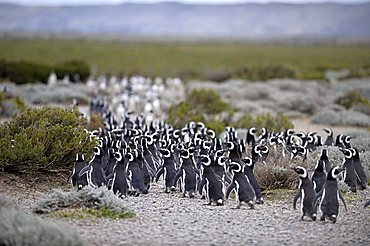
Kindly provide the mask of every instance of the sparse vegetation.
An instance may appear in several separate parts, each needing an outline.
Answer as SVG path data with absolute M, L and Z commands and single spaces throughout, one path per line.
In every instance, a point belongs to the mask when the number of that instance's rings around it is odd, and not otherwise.
M 118 219 L 131 218 L 135 216 L 134 212 L 131 211 L 124 207 L 123 200 L 114 195 L 112 192 L 103 187 L 96 189 L 90 187 L 86 187 L 79 191 L 73 191 L 65 192 L 61 190 L 55 190 L 37 204 L 36 205 L 33 210 L 36 213 L 52 213 L 52 215 L 59 217 L 71 217 L 81 219 L 95 217 L 107 217 L 113 219 Z
M 15 97 L 4 94 L 6 93 L 0 92 L 0 116 L 7 117 L 12 117 L 19 113 L 24 111 L 26 109 L 26 105 L 23 99 L 17 96 Z
M 343 106 L 347 109 L 349 109 L 357 105 L 362 105 L 370 108 L 370 101 L 364 97 L 357 91 L 349 91 L 343 96 L 336 99 L 335 102 L 336 103 L 342 106 Z
M 76 154 L 79 152 L 85 153 L 87 157 L 91 154 L 94 143 L 90 142 L 83 130 L 86 124 L 84 119 L 79 116 L 78 112 L 60 108 L 44 107 L 46 108 L 34 109 L 30 108 L 18 115 L 12 121 L 1 123 L 0 128 L 0 170 L 17 173 L 23 172 L 27 173 L 40 172 L 68 171 L 72 167 Z

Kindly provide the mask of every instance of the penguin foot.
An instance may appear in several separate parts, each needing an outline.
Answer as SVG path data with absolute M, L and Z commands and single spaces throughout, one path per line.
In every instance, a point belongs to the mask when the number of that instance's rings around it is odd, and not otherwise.
M 262 198 L 257 198 L 256 200 L 256 204 L 263 204 L 264 202 L 263 198 L 261 197 Z
M 320 218 L 320 221 L 325 221 L 325 216 L 323 214 Z

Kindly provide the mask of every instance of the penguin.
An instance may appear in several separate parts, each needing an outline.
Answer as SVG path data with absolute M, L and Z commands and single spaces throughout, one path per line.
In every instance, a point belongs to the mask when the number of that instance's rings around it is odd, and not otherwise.
M 308 175 L 308 174 L 307 170 L 303 167 L 299 166 L 295 168 L 292 169 L 298 174 L 299 174 L 300 181 L 297 194 L 295 196 L 293 202 L 293 208 L 296 209 L 296 204 L 298 199 L 300 199 L 301 203 L 301 220 L 303 221 L 305 216 L 306 216 L 310 217 L 314 222 L 316 219 L 317 214 L 317 210 L 313 203 L 316 193 L 314 189 L 314 186 Z
M 189 151 L 188 149 L 181 149 L 180 152 L 181 157 L 182 161 L 180 168 L 177 172 L 176 176 L 175 177 L 173 186 L 177 187 L 176 186 L 177 183 L 180 179 L 182 187 L 181 190 L 183 192 L 183 196 L 186 197 L 193 198 L 195 197 L 196 185 L 196 175 L 195 164 L 194 164 Z
M 165 186 L 165 193 L 169 193 L 176 190 L 176 187 L 174 186 L 174 182 L 176 175 L 175 161 L 174 158 L 173 154 L 167 149 L 160 149 L 159 151 L 162 155 L 164 160 L 163 164 L 158 170 L 156 174 L 156 183 L 163 174 Z
M 244 173 L 248 179 L 254 190 L 256 197 L 256 204 L 263 204 L 264 202 L 264 200 L 263 200 L 260 187 L 256 178 L 253 171 L 254 167 L 254 163 L 252 159 L 253 158 L 246 157 L 242 159 L 242 160 L 245 165 L 244 169 Z
M 344 168 L 337 166 L 332 167 L 327 176 L 323 189 L 315 196 L 314 201 L 314 205 L 320 209 L 321 215 L 320 220 L 324 222 L 327 217 L 332 223 L 336 222 L 339 211 L 339 199 L 341 200 L 347 212 L 347 207 L 345 201 L 340 192 L 338 188 L 338 184 L 337 179 L 339 174 L 344 171 Z
M 357 184 L 360 190 L 366 189 L 367 187 L 367 176 L 364 170 L 364 168 L 360 161 L 359 152 L 357 149 L 358 148 L 351 148 L 352 152 L 353 152 L 353 156 L 352 158 L 354 166 L 356 172 L 357 180 Z
M 334 140 L 333 133 L 332 129 L 328 128 L 324 128 L 323 130 L 327 133 L 327 137 L 324 143 L 324 145 L 329 146 L 333 146 L 334 144 Z
M 102 152 L 100 147 L 94 147 L 94 155 L 92 159 L 90 160 L 89 165 L 83 168 L 79 173 L 79 177 L 81 177 L 85 174 L 87 174 L 88 184 L 90 186 L 94 188 L 100 187 L 105 185 L 105 174 L 103 170 L 101 165 L 102 161 Z
M 207 199 L 209 205 L 216 204 L 214 205 L 220 206 L 224 205 L 225 198 L 225 194 L 223 192 L 224 188 L 224 184 L 222 180 L 219 176 L 215 174 L 214 170 L 211 166 L 211 162 L 212 162 L 211 158 L 207 155 L 202 155 L 200 158 L 202 164 L 203 172 L 204 186 Z M 203 189 L 202 186 L 201 189 Z
M 254 127 L 253 127 L 249 129 L 247 133 L 246 139 L 246 143 L 251 146 L 254 146 L 256 142 L 256 134 L 258 129 Z
M 129 153 L 132 155 L 132 158 L 130 157 L 127 167 L 127 175 L 129 182 L 129 193 L 134 195 L 137 196 L 140 194 L 148 194 L 148 190 L 145 184 L 144 177 L 142 170 L 140 161 L 138 160 L 138 156 L 139 154 L 137 150 L 133 150 Z
M 366 208 L 370 205 L 370 201 L 369 199 L 366 203 L 365 201 L 364 208 Z
M 127 169 L 127 165 L 129 161 L 133 161 L 134 158 L 133 158 L 132 154 L 128 153 L 127 155 L 123 156 L 124 152 L 122 150 L 121 152 L 117 152 L 113 154 L 116 159 L 116 163 L 111 174 L 106 178 L 111 180 L 112 181 L 108 183 L 110 184 L 107 186 L 112 188 L 114 194 L 122 198 L 126 197 L 128 193 L 128 185 L 126 169 Z
M 316 193 L 320 192 L 326 180 L 326 174 L 324 168 L 324 161 L 320 160 L 318 160 L 315 166 L 315 168 L 311 178 Z
M 322 161 L 323 161 L 324 166 L 326 173 L 330 173 L 329 172 L 331 169 L 332 168 L 331 163 L 329 160 L 328 156 L 327 149 L 322 149 L 321 154 L 319 160 Z
M 72 182 L 70 183 L 79 190 L 88 185 L 87 174 L 82 175 L 80 178 L 79 173 L 86 165 L 84 155 L 81 153 L 77 153 L 76 156 L 76 160 L 73 169 L 70 174 L 68 178 L 68 182 Z
M 105 175 L 108 177 L 113 171 L 113 169 L 116 164 L 116 158 L 114 154 L 115 154 L 114 150 L 113 148 L 109 148 L 107 154 L 108 159 L 105 171 Z
M 232 172 L 233 176 L 231 183 L 227 190 L 226 194 L 226 198 L 227 200 L 232 190 L 234 190 L 236 198 L 237 204 L 236 208 L 240 209 L 242 202 L 244 202 L 248 205 L 250 209 L 254 209 L 254 202 L 256 198 L 254 190 L 245 174 L 244 168 L 240 163 L 232 162 L 229 166 L 229 170 Z
M 343 163 L 342 165 L 345 170 L 344 173 L 344 183 L 347 184 L 352 192 L 356 192 L 357 190 L 357 178 L 353 160 L 352 161 L 353 152 L 349 149 L 340 149 L 340 151 L 344 154 Z

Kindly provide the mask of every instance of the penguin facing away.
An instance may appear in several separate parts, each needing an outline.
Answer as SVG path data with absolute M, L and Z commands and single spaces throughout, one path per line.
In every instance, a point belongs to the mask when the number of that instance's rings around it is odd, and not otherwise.
M 315 197 L 314 202 L 315 207 L 319 206 L 318 207 L 321 213 L 320 221 L 325 221 L 326 218 L 330 220 L 333 224 L 336 222 L 339 211 L 339 199 L 342 201 L 346 211 L 347 209 L 345 201 L 340 192 L 338 188 L 338 184 L 337 179 L 339 174 L 344 171 L 344 168 L 336 166 L 329 171 L 327 178 L 323 188 Z
M 79 173 L 79 177 L 81 177 L 85 174 L 87 174 L 88 184 L 90 186 L 94 188 L 100 187 L 105 185 L 105 174 L 103 170 L 101 165 L 102 161 L 102 153 L 101 148 L 97 147 L 94 147 L 94 155 L 90 162 L 88 166 L 84 167 Z
M 315 206 L 314 208 L 314 200 L 316 193 L 314 189 L 314 186 L 312 182 L 309 178 L 307 170 L 303 167 L 299 166 L 295 168 L 292 169 L 298 174 L 299 174 L 300 181 L 297 194 L 294 198 L 293 203 L 293 208 L 296 209 L 296 204 L 298 199 L 300 199 L 301 203 L 301 214 L 302 212 L 301 218 L 302 222 L 304 219 L 304 215 L 310 217 L 314 222 L 316 219 L 317 214 L 317 210 Z
M 327 137 L 324 143 L 324 145 L 330 146 L 334 145 L 334 140 L 333 133 L 332 129 L 328 128 L 324 128 L 326 129 L 322 129 L 327 133 Z
M 311 179 L 316 193 L 320 192 L 326 180 L 326 175 L 324 165 L 325 167 L 324 161 L 320 160 L 317 160 L 317 162 L 315 166 L 315 169 L 312 175 Z
M 264 200 L 263 200 L 260 187 L 256 178 L 253 171 L 254 165 L 252 158 L 246 157 L 247 158 L 243 158 L 242 160 L 245 165 L 244 169 L 244 173 L 248 179 L 254 190 L 256 197 L 256 204 L 263 204 L 264 202 Z
M 345 183 L 349 186 L 351 191 L 354 192 L 358 191 L 357 190 L 357 179 L 356 172 L 354 166 L 353 159 L 352 161 L 353 153 L 350 149 L 340 149 L 344 155 L 343 163 L 342 165 L 345 170 L 344 173 L 344 183 Z
M 358 152 L 357 148 L 351 148 L 351 149 L 353 153 L 353 158 L 352 158 L 354 166 L 356 172 L 357 180 L 357 184 L 360 190 L 366 189 L 367 187 L 367 176 L 364 169 L 363 165 L 361 163 L 359 155 L 359 150 Z
M 82 175 L 80 178 L 79 173 L 83 168 L 85 168 L 86 167 L 85 158 L 83 154 L 82 153 L 78 153 L 77 155 L 76 153 L 76 160 L 73 169 L 70 174 L 67 180 L 75 187 L 79 190 L 88 185 L 87 174 Z
M 162 155 L 164 160 L 163 164 L 158 170 L 156 174 L 156 183 L 163 174 L 165 186 L 165 191 L 166 193 L 170 193 L 171 191 L 175 191 L 176 189 L 174 185 L 174 181 L 176 176 L 176 173 L 175 162 L 173 154 L 167 149 L 160 149 L 159 151 Z
M 123 150 L 122 152 L 118 152 L 114 153 L 114 155 L 117 161 L 115 167 L 114 165 L 113 172 L 107 178 L 107 179 L 111 179 L 111 181 L 109 185 L 113 191 L 113 193 L 117 195 L 122 198 L 127 196 L 128 190 L 128 184 L 127 175 L 126 171 L 128 162 L 133 160 L 133 156 L 129 153 L 124 156 L 123 155 Z
M 229 168 L 233 174 L 233 178 L 231 183 L 227 190 L 226 194 L 226 198 L 227 200 L 232 190 L 234 190 L 237 203 L 237 207 L 235 208 L 240 208 L 242 203 L 243 202 L 244 202 L 248 205 L 250 209 L 254 209 L 254 201 L 256 197 L 255 196 L 254 190 L 245 174 L 244 169 L 240 163 L 232 162 L 229 166 Z
M 188 149 L 181 149 L 180 151 L 182 162 L 179 170 L 178 170 L 174 180 L 174 186 L 176 187 L 177 182 L 180 180 L 181 184 L 181 191 L 183 192 L 183 196 L 186 197 L 193 198 L 195 197 L 196 185 L 197 182 L 196 177 L 196 172 L 195 167 L 194 169 L 195 164 L 192 159 L 190 153 Z

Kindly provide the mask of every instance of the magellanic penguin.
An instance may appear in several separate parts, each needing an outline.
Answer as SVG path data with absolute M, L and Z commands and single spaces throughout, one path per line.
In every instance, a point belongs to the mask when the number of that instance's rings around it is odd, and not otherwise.
M 320 160 L 318 160 L 316 164 L 315 169 L 311 177 L 314 188 L 316 193 L 320 192 L 326 180 L 326 174 L 324 168 L 324 161 Z
M 340 149 L 344 155 L 343 163 L 342 165 L 345 170 L 344 173 L 344 183 L 345 183 L 349 186 L 351 191 L 354 192 L 358 191 L 357 190 L 357 179 L 356 172 L 354 166 L 353 159 L 352 161 L 353 153 L 350 149 Z
M 318 160 L 323 161 L 324 167 L 327 174 L 331 169 L 332 168 L 331 163 L 329 160 L 328 156 L 327 149 L 322 149 L 320 157 L 320 159 Z
M 129 194 L 131 194 L 137 196 L 141 193 L 142 194 L 148 194 L 148 190 L 145 184 L 144 176 L 142 170 L 142 166 L 141 168 L 142 163 L 139 159 L 138 161 L 139 152 L 136 150 L 131 150 L 130 154 L 132 155 L 132 159 L 130 156 L 129 161 L 127 167 L 127 176 L 129 183 Z
M 250 183 L 244 172 L 244 167 L 240 163 L 232 162 L 229 166 L 229 170 L 232 172 L 233 176 L 232 181 L 226 192 L 226 198 L 227 200 L 230 194 L 234 189 L 235 194 L 235 198 L 237 202 L 237 207 L 235 208 L 240 208 L 242 203 L 243 202 L 244 202 L 248 205 L 250 209 L 254 209 L 254 202 L 256 197 L 253 188 Z
M 163 164 L 158 170 L 156 174 L 156 181 L 157 183 L 159 179 L 163 174 L 164 179 L 165 189 L 166 194 L 176 190 L 176 187 L 174 186 L 174 182 L 176 174 L 175 161 L 173 154 L 167 149 L 160 149 L 159 151 L 162 155 L 164 160 Z
M 352 152 L 353 152 L 353 156 L 352 158 L 354 166 L 356 172 L 357 180 L 357 184 L 359 188 L 360 189 L 362 190 L 367 188 L 367 176 L 364 170 L 364 168 L 360 161 L 359 152 L 357 149 L 358 148 L 351 148 Z
M 78 153 L 77 155 L 76 153 L 76 160 L 73 169 L 70 174 L 68 178 L 68 182 L 72 182 L 70 183 L 79 190 L 88 185 L 87 174 L 82 175 L 80 178 L 79 173 L 86 165 L 84 156 L 82 153 Z
M 314 202 L 315 207 L 319 206 L 318 207 L 321 213 L 320 221 L 324 221 L 327 217 L 331 222 L 335 223 L 337 219 L 339 212 L 339 198 L 342 201 L 347 212 L 346 204 L 338 188 L 338 184 L 337 179 L 339 174 L 344 171 L 344 168 L 339 167 L 335 165 L 330 171 L 327 176 L 327 178 L 323 188 L 315 197 Z
M 186 197 L 194 198 L 195 197 L 196 185 L 197 182 L 196 177 L 195 163 L 193 163 L 193 160 L 188 149 L 181 149 L 180 151 L 181 159 L 182 159 L 180 168 L 178 170 L 174 180 L 174 186 L 176 187 L 178 181 L 180 180 L 181 184 L 181 191 L 183 192 L 183 196 Z
M 133 156 L 129 153 L 124 156 L 124 152 L 122 149 L 121 151 L 114 153 L 114 155 L 117 161 L 116 160 L 116 165 L 114 166 L 113 171 L 106 179 L 111 180 L 108 185 L 112 189 L 114 194 L 122 198 L 127 196 L 128 192 L 128 185 L 127 174 L 126 169 L 127 171 L 127 165 L 129 161 L 133 161 Z
M 222 178 L 215 174 L 214 170 L 211 166 L 211 162 L 212 162 L 211 158 L 207 155 L 202 155 L 200 158 L 202 164 L 203 172 L 204 186 L 208 203 L 208 205 L 210 205 L 214 204 L 218 206 L 224 205 L 225 195 L 223 192 L 224 190 L 224 184 L 222 180 Z
M 298 199 L 300 199 L 301 203 L 301 210 L 302 214 L 301 218 L 302 222 L 304 219 L 304 215 L 310 217 L 314 222 L 316 219 L 317 214 L 317 210 L 313 203 L 316 193 L 313 184 L 308 175 L 306 168 L 299 166 L 295 168 L 292 169 L 298 174 L 299 174 L 300 181 L 297 194 L 294 198 L 293 203 L 293 208 L 296 209 L 296 204 Z
M 245 165 L 244 169 L 244 173 L 248 179 L 254 190 L 256 197 L 256 204 L 263 204 L 264 202 L 264 200 L 263 200 L 260 187 L 256 178 L 253 171 L 254 167 L 254 163 L 252 159 L 253 158 L 246 157 L 242 159 L 242 161 Z
M 85 174 L 87 174 L 88 184 L 90 186 L 94 188 L 100 187 L 105 185 L 105 174 L 103 170 L 101 165 L 102 161 L 102 152 L 100 147 L 94 147 L 94 155 L 90 162 L 88 166 L 84 167 L 79 173 L 79 177 L 81 177 Z
M 324 145 L 329 146 L 333 146 L 334 144 L 334 138 L 332 129 L 328 128 L 324 128 L 326 129 L 323 129 L 327 134 L 328 135 L 324 143 Z

